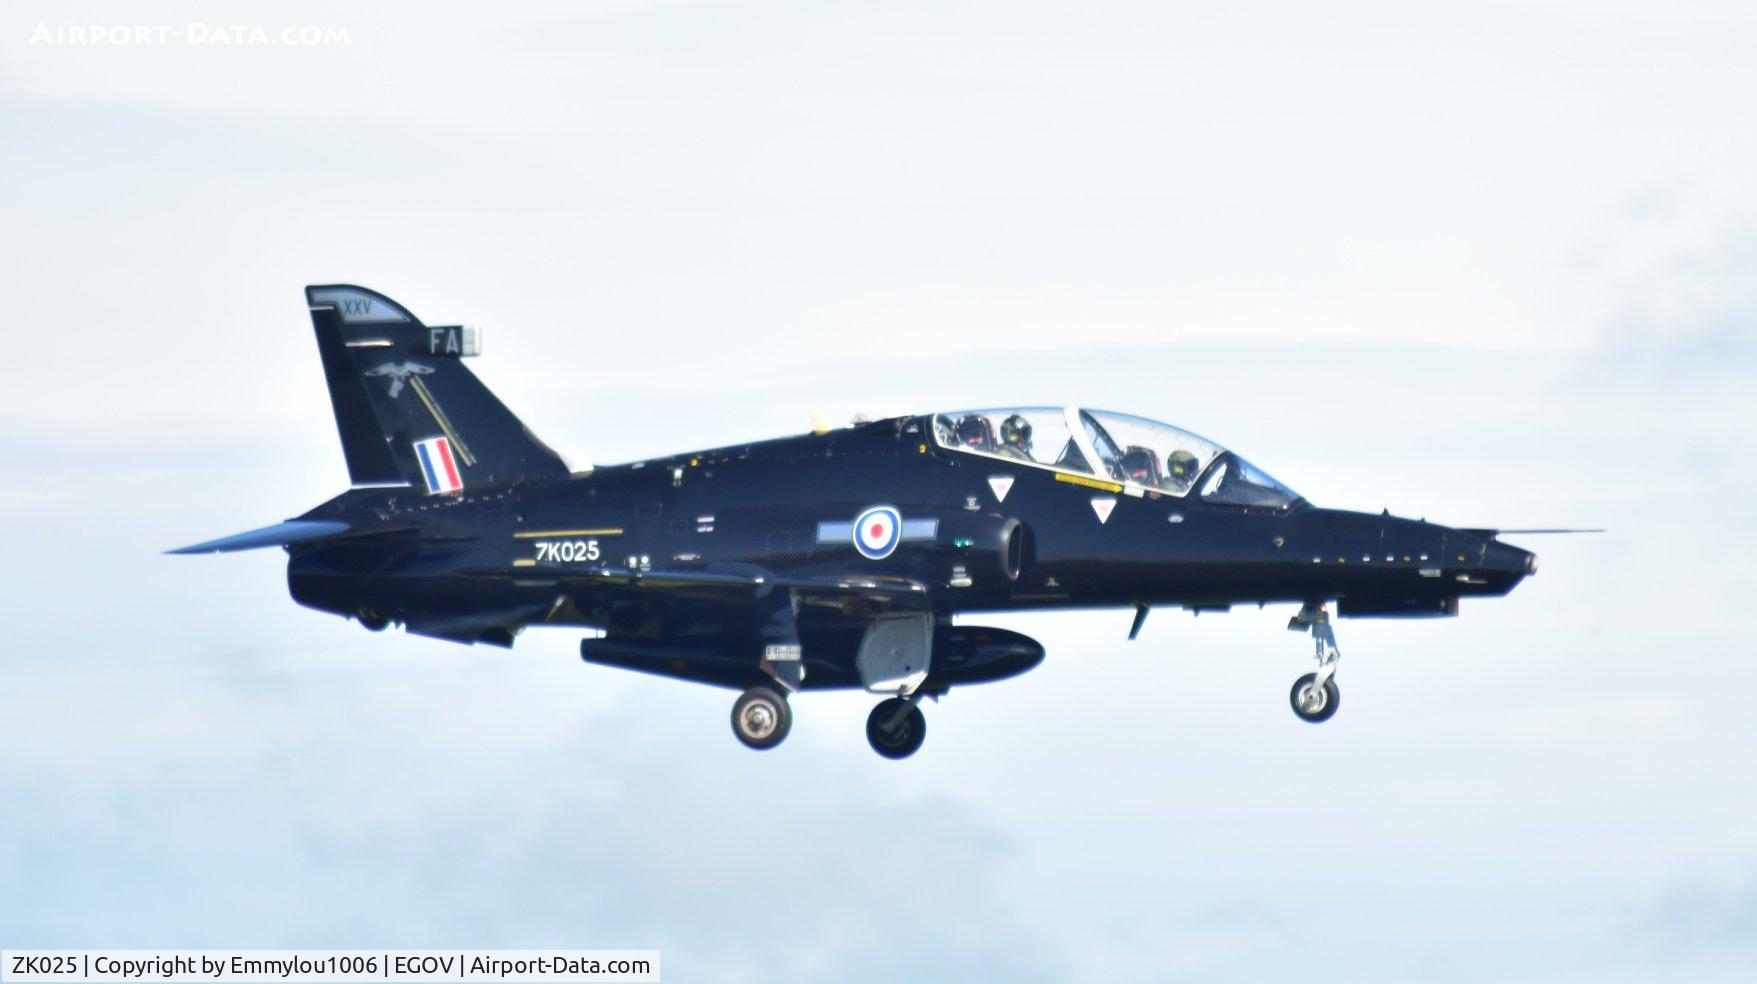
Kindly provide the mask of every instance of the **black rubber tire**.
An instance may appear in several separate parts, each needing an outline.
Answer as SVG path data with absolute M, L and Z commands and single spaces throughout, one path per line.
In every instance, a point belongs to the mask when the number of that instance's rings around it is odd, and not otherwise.
M 1323 703 L 1314 710 L 1308 710 L 1303 707 L 1301 699 L 1303 692 L 1308 690 L 1315 681 L 1317 673 L 1306 673 L 1296 680 L 1289 694 L 1290 703 L 1295 714 L 1301 719 L 1310 723 L 1321 723 L 1333 717 L 1339 707 L 1340 693 L 1333 676 L 1325 682 L 1322 688 Z
M 772 749 L 788 736 L 791 725 L 791 709 L 785 697 L 774 689 L 758 686 L 745 691 L 735 702 L 731 715 L 732 728 L 738 740 L 749 748 L 760 750 Z
M 909 757 L 919 750 L 925 739 L 926 730 L 925 717 L 919 707 L 902 698 L 891 698 L 877 704 L 868 717 L 866 728 L 869 743 L 878 754 L 889 759 L 898 760 Z M 882 726 L 896 715 L 901 706 L 907 706 L 908 712 L 893 730 L 887 732 Z
M 363 611 L 356 614 L 356 618 L 360 625 L 369 631 L 375 633 L 383 631 L 389 624 L 388 619 L 370 612 Z

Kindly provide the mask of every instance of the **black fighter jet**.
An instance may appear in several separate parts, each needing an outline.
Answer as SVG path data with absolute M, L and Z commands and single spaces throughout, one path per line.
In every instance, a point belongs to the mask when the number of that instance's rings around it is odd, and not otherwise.
M 1079 407 L 979 408 L 900 417 L 575 473 L 496 398 L 460 360 L 479 353 L 477 332 L 461 326 L 427 326 L 390 298 L 354 285 L 309 286 L 306 296 L 353 488 L 293 520 L 172 552 L 200 554 L 280 545 L 290 554 L 288 580 L 295 601 L 381 630 L 394 622 L 424 637 L 508 647 L 527 625 L 581 627 L 584 661 L 738 689 L 731 726 L 749 748 L 774 748 L 790 731 L 789 696 L 806 689 L 859 688 L 884 696 L 866 722 L 872 748 L 891 759 L 912 755 L 926 736 L 920 701 L 956 686 L 1004 679 L 1039 665 L 1045 650 L 1029 636 L 958 620 L 967 613 L 1132 606 L 1131 640 L 1154 605 L 1209 611 L 1246 603 L 1299 604 L 1288 627 L 1314 637 L 1317 669 L 1298 678 L 1289 694 L 1294 714 L 1311 723 L 1329 719 L 1339 707 L 1333 617 L 1455 616 L 1461 597 L 1503 596 L 1536 568 L 1534 554 L 1498 540 L 1496 531 L 1315 507 L 1234 452 L 1181 429 L 1135 416 Z

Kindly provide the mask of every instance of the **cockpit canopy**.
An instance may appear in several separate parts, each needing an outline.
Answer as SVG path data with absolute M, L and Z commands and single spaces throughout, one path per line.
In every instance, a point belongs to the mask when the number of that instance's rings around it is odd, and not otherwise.
M 1103 479 L 1180 498 L 1195 490 L 1207 502 L 1284 509 L 1301 500 L 1298 495 L 1231 452 L 1203 438 L 1167 424 L 1113 412 L 1078 408 L 1025 407 L 955 411 L 936 414 L 932 417 L 935 440 L 942 448 Z

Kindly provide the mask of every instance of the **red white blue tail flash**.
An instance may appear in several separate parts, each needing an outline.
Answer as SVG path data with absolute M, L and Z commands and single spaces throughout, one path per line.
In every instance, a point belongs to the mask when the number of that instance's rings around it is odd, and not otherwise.
M 463 487 L 459 471 L 448 438 L 437 437 L 415 443 L 414 448 L 425 479 L 429 494 L 437 494 L 459 491 Z

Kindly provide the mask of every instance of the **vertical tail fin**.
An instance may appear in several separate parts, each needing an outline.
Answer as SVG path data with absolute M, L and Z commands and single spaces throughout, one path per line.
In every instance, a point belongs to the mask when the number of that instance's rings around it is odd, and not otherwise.
M 568 474 L 567 465 L 524 426 L 460 360 L 480 350 L 475 330 L 459 326 L 426 326 L 401 306 L 381 294 L 353 285 L 307 286 L 306 295 L 351 481 L 356 485 L 407 483 L 434 493 L 517 479 Z

